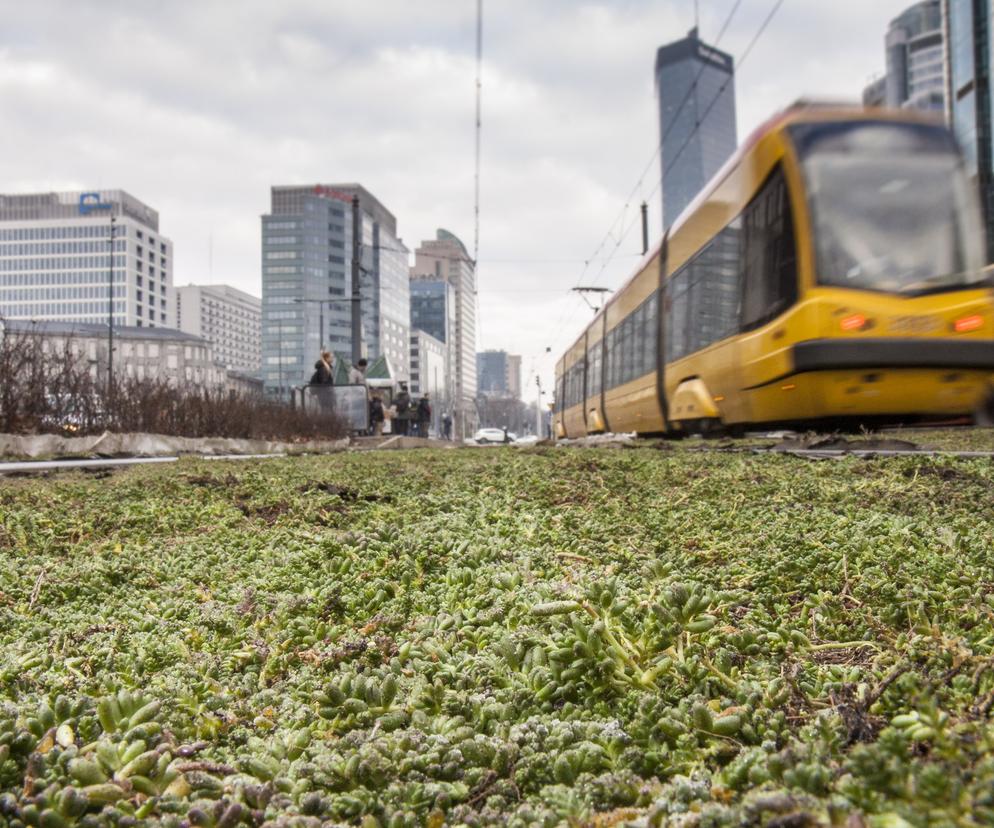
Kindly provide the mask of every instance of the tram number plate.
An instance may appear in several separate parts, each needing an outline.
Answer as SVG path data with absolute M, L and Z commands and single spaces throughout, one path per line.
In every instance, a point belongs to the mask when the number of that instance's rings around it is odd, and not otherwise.
M 932 315 L 926 316 L 901 316 L 890 318 L 890 331 L 895 334 L 914 335 L 921 335 L 936 332 L 941 326 L 941 321 L 939 317 Z

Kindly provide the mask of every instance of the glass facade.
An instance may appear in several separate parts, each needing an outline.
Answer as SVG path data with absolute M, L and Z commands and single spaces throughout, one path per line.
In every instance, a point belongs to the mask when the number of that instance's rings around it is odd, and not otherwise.
M 994 145 L 991 114 L 994 104 L 991 74 L 992 52 L 994 41 L 991 36 L 993 10 L 989 0 L 944 0 L 945 28 L 948 33 L 948 48 L 946 54 L 946 68 L 948 105 L 947 112 L 951 125 L 964 154 L 968 172 L 976 184 L 984 214 L 986 242 L 986 261 L 994 262 Z
M 945 107 L 944 40 L 940 0 L 924 0 L 910 7 L 891 22 L 886 35 L 887 74 L 885 104 L 891 107 L 902 107 L 941 112 Z
M 455 326 L 455 312 L 453 288 L 445 281 L 434 281 L 423 279 L 411 280 L 410 287 L 411 325 L 414 329 L 423 330 L 442 343 L 450 343 Z
M 495 395 L 502 396 L 510 393 L 508 378 L 509 372 L 508 355 L 507 351 L 485 351 L 477 354 L 478 394 L 483 395 Z
M 363 217 L 360 286 L 363 335 L 366 356 L 371 360 L 386 353 L 396 376 L 407 379 L 410 307 L 407 279 L 407 251 L 395 235 L 395 220 L 374 197 L 357 185 L 321 185 L 306 187 L 273 187 L 270 214 L 262 216 L 262 378 L 268 392 L 306 384 L 321 350 L 327 349 L 351 361 L 351 328 L 352 194 L 359 194 Z
M 733 57 L 704 44 L 693 30 L 687 38 L 659 49 L 657 54 L 655 75 L 659 106 L 661 147 L 663 226 L 670 226 L 732 154 L 737 144 Z
M 111 272 L 114 280 L 114 324 L 155 327 L 172 323 L 172 243 L 158 234 L 158 213 L 121 190 L 90 192 L 0 195 L 0 315 L 8 319 L 91 324 L 105 324 L 110 314 L 108 288 Z M 113 257 L 110 248 L 111 217 L 114 221 Z
M 475 406 L 477 383 L 476 344 L 476 289 L 475 266 L 462 242 L 454 234 L 439 228 L 435 240 L 423 241 L 415 252 L 415 264 L 411 273 L 413 297 L 412 304 L 412 324 L 425 330 L 446 343 L 452 381 L 448 385 L 452 395 L 455 438 L 460 439 L 473 433 L 477 426 L 478 418 Z M 434 321 L 428 317 L 427 295 L 417 293 L 422 289 L 416 284 L 424 281 L 447 284 L 451 290 L 451 297 L 448 328 L 442 332 L 438 323 L 438 310 L 432 311 Z

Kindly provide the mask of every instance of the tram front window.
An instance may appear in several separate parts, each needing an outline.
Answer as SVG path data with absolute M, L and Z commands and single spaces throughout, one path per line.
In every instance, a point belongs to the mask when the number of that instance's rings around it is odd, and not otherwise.
M 915 295 L 961 288 L 981 280 L 982 253 L 980 225 L 972 191 L 951 135 L 940 126 L 879 121 L 798 125 L 791 130 L 804 170 L 816 255 L 817 280 L 819 284 Z

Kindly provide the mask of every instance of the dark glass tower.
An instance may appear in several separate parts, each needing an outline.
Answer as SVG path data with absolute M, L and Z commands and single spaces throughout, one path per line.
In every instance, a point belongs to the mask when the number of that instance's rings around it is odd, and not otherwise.
M 736 149 L 737 139 L 733 57 L 702 42 L 695 27 L 685 39 L 658 48 L 655 66 L 655 77 L 659 106 L 661 145 L 663 225 L 669 227 Z
M 986 231 L 986 256 L 988 262 L 994 262 L 994 126 L 991 119 L 994 106 L 994 88 L 991 81 L 994 15 L 990 0 L 943 0 L 944 24 L 948 34 L 946 54 L 947 112 L 952 127 L 963 150 L 969 172 L 976 182 L 982 206 Z

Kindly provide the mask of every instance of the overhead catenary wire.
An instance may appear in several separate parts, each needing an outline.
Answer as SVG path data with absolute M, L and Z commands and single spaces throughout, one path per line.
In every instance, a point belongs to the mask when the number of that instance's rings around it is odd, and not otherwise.
M 680 102 L 668 126 L 662 133 L 653 153 L 641 173 L 636 183 L 626 198 L 620 211 L 609 227 L 607 232 L 590 257 L 586 260 L 575 287 L 581 286 L 591 261 L 595 261 L 607 242 L 612 238 L 616 226 L 621 221 L 623 229 L 625 215 L 631 205 L 632 198 L 640 191 L 646 176 L 653 167 L 661 152 L 664 142 L 678 122 L 680 115 L 689 102 L 702 76 L 706 65 L 702 62 L 684 96 Z M 715 48 L 720 44 L 741 4 L 742 0 L 735 0 L 714 41 Z M 596 283 L 634 225 L 632 224 L 619 235 L 614 237 L 615 245 L 605 264 L 599 272 L 593 283 Z M 565 327 L 575 315 L 575 310 L 558 323 L 552 346 L 555 347 Z M 661 186 L 660 181 L 643 200 L 650 199 Z M 695 29 L 699 24 L 698 15 L 695 8 Z M 695 127 L 694 133 L 699 129 L 702 118 Z
M 704 122 L 727 88 L 732 79 L 730 75 L 723 83 L 705 108 L 696 126 L 674 155 L 669 169 L 664 169 L 660 179 L 646 198 L 652 197 L 661 187 L 667 176 L 673 172 L 674 166 L 688 146 L 696 133 Z M 737 63 L 738 69 L 744 64 L 756 44 L 771 22 L 785 0 L 776 0 L 771 10 L 739 58 Z M 635 225 L 634 220 L 618 240 L 615 249 L 617 250 Z M 595 284 L 610 262 L 610 257 L 608 257 L 598 274 L 591 282 Z

